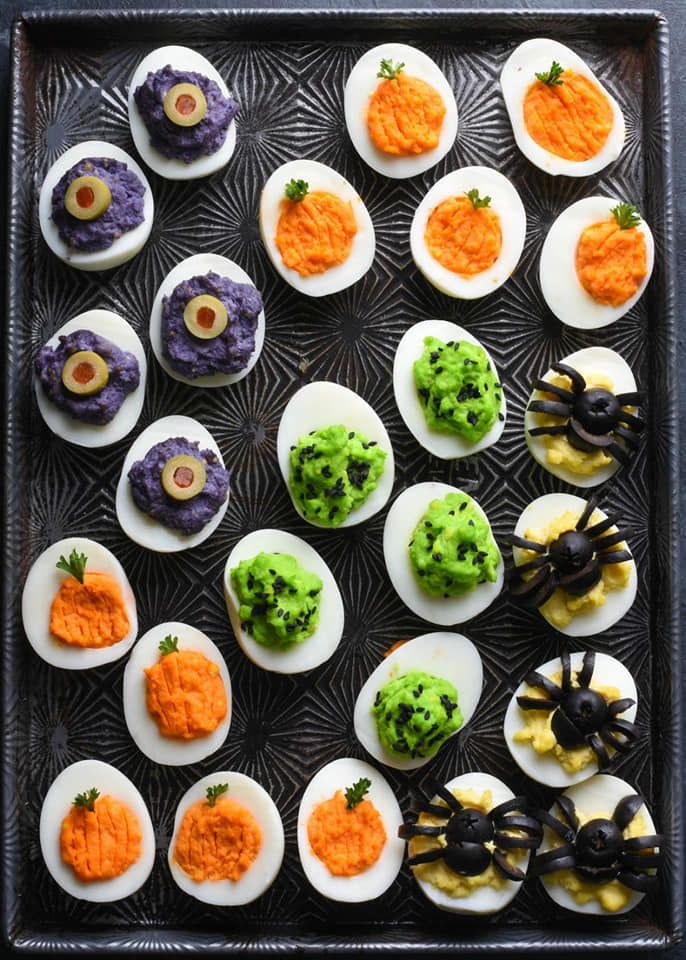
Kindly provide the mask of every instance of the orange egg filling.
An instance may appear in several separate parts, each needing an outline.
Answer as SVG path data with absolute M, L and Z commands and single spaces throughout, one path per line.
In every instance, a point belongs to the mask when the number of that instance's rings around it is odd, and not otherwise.
M 598 303 L 618 308 L 635 294 L 647 273 L 647 252 L 645 238 L 642 232 L 635 228 L 621 229 L 614 219 L 596 223 L 586 228 L 581 235 L 576 250 L 576 269 L 579 280 L 589 295 Z
M 380 814 L 371 801 L 364 799 L 352 809 L 348 809 L 343 794 L 339 789 L 334 796 L 315 807 L 308 821 L 307 828 L 309 842 L 314 853 L 334 876 L 355 876 L 367 870 L 378 860 L 386 841 L 386 833 Z
M 538 80 L 529 87 L 523 105 L 525 126 L 532 139 L 545 150 L 564 159 L 581 162 L 597 155 L 604 145 L 613 126 L 613 112 L 610 102 L 601 89 L 584 75 L 565 70 L 560 76 L 562 84 L 550 86 Z
M 434 149 L 438 146 L 444 117 L 446 112 L 444 102 L 439 94 L 431 85 L 420 79 L 399 72 L 396 78 L 382 80 L 370 98 L 367 117 L 368 132 L 373 143 L 381 151 L 390 155 L 409 156 L 418 155 Z
M 227 714 L 227 696 L 218 666 L 201 653 L 190 650 L 182 650 L 163 655 L 156 664 L 145 670 L 146 680 L 146 706 L 163 736 L 187 740 L 205 736 L 215 730 Z
M 197 802 L 187 810 L 182 820 L 174 850 L 174 859 L 183 871 L 195 882 L 227 880 L 238 881 L 255 860 L 261 848 L 262 834 L 258 822 L 248 809 L 232 799 L 220 797 L 212 807 L 205 801 Z
M 127 635 L 130 625 L 120 586 L 116 580 L 107 574 L 95 572 L 85 572 L 83 584 L 71 575 L 62 583 L 52 602 L 50 613 L 50 633 L 65 644 L 86 648 L 100 648 L 112 645 L 120 641 Z
M 139 821 L 131 809 L 124 803 L 108 795 L 103 795 L 95 800 L 93 811 L 73 805 L 62 822 L 60 836 L 60 848 L 62 861 L 71 866 L 79 880 L 86 882 L 109 880 L 123 873 L 140 858 L 142 837 Z
M 502 234 L 498 214 L 489 207 L 474 208 L 468 197 L 453 197 L 443 201 L 434 209 L 429 217 L 425 232 L 425 242 L 433 258 L 450 271 L 463 276 L 473 276 L 490 268 L 499 257 L 502 246 Z
M 357 231 L 357 225 L 351 204 L 343 202 L 339 197 L 325 192 L 311 192 L 299 201 L 283 200 L 275 240 L 284 264 L 304 276 L 319 274 L 345 261 L 349 255 L 353 239 Z

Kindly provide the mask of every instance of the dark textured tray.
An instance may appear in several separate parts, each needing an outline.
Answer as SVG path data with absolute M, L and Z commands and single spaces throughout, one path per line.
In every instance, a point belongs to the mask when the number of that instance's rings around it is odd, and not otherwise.
M 273 953 L 337 951 L 474 952 L 520 947 L 529 949 L 663 947 L 680 938 L 683 900 L 680 800 L 679 664 L 677 609 L 677 431 L 673 249 L 666 23 L 652 12 L 260 11 L 233 13 L 145 12 L 26 15 L 13 31 L 6 382 L 4 611 L 2 653 L 3 715 L 3 933 L 21 951 Z M 638 679 L 641 742 L 616 770 L 645 794 L 666 841 L 660 888 L 627 917 L 604 921 L 560 912 L 532 881 L 505 912 L 477 922 L 436 911 L 425 902 L 406 868 L 384 897 L 366 906 L 331 904 L 308 887 L 299 865 L 294 829 L 301 789 L 320 765 L 342 754 L 363 755 L 352 728 L 352 706 L 362 683 L 390 643 L 428 629 L 399 602 L 385 574 L 381 545 L 383 514 L 363 526 L 330 534 L 298 520 L 277 471 L 275 436 L 282 408 L 299 385 L 312 379 L 334 379 L 357 390 L 373 404 L 388 426 L 396 455 L 396 492 L 421 479 L 445 480 L 478 495 L 501 541 L 528 500 L 544 492 L 568 488 L 534 463 L 523 440 L 523 412 L 531 380 L 564 354 L 593 343 L 605 343 L 623 353 L 650 396 L 648 440 L 633 464 L 600 489 L 635 531 L 631 541 L 639 568 L 639 595 L 629 615 L 591 644 L 622 659 Z M 114 513 L 114 488 L 130 438 L 102 452 L 71 448 L 50 434 L 39 416 L 30 384 L 30 360 L 56 328 L 81 311 L 100 304 L 126 315 L 147 343 L 148 314 L 157 285 L 175 262 L 202 249 L 231 256 L 250 273 L 266 299 L 267 337 L 262 357 L 249 377 L 227 390 L 196 391 L 167 378 L 152 358 L 141 427 L 172 412 L 195 415 L 213 432 L 233 473 L 232 501 L 224 523 L 205 546 L 173 557 L 146 553 L 121 534 Z M 96 537 L 116 552 L 137 591 L 141 632 L 165 618 L 192 621 L 219 643 L 232 672 L 235 702 L 228 744 L 196 768 L 160 768 L 139 754 L 128 736 L 121 709 L 122 662 L 81 674 L 54 670 L 32 654 L 21 627 L 18 596 L 30 564 L 46 545 L 70 533 Z M 238 149 L 225 171 L 197 184 L 171 183 L 149 174 L 157 206 L 151 241 L 134 261 L 104 275 L 79 273 L 58 262 L 43 245 L 37 223 L 37 193 L 48 166 L 65 148 L 85 139 L 105 138 L 133 152 L 126 116 L 126 82 L 144 53 L 167 41 L 195 45 L 215 63 L 240 100 Z M 311 674 L 289 678 L 263 673 L 245 659 L 231 636 L 220 583 L 225 557 L 240 535 L 266 524 L 300 533 L 322 552 L 340 582 L 346 609 L 345 639 L 331 661 Z M 151 878 L 138 894 L 115 905 L 97 905 L 71 900 L 49 877 L 41 859 L 37 827 L 42 798 L 55 775 L 68 763 L 94 755 L 119 766 L 143 790 L 156 828 L 159 855 Z M 628 141 L 617 163 L 587 180 L 550 179 L 532 167 L 516 149 L 499 91 L 498 74 L 511 47 L 534 35 L 551 35 L 578 49 L 624 106 Z M 235 768 L 256 777 L 269 790 L 283 815 L 287 839 L 285 863 L 275 885 L 253 905 L 236 909 L 212 909 L 184 895 L 170 879 L 165 858 L 176 802 L 194 779 L 220 768 Z M 389 377 L 395 345 L 409 324 L 428 317 L 452 318 L 480 337 L 499 365 L 511 409 L 502 442 L 473 459 L 448 463 L 430 457 L 406 431 L 395 406 Z M 369 275 L 349 290 L 318 302 L 299 296 L 276 276 L 260 243 L 256 217 L 260 187 L 275 165 L 298 156 L 317 158 L 344 172 L 365 199 L 377 231 L 377 257 Z M 594 191 L 636 200 L 656 235 L 656 269 L 646 297 L 613 327 L 587 333 L 562 327 L 543 304 L 537 281 L 538 253 L 548 227 L 561 208 Z M 365 48 L 391 38 L 415 43 L 437 60 L 455 88 L 461 123 L 455 147 L 436 168 L 410 181 L 385 181 L 360 162 L 345 132 L 341 95 L 348 71 Z M 432 182 L 454 167 L 472 163 L 492 165 L 511 176 L 527 208 L 528 226 L 524 256 L 512 280 L 484 301 L 460 302 L 443 297 L 419 276 L 409 254 L 408 233 L 413 210 Z M 562 640 L 538 615 L 523 613 L 504 596 L 463 630 L 477 643 L 485 664 L 485 690 L 473 720 L 428 767 L 441 778 L 481 767 L 546 804 L 553 794 L 527 781 L 509 757 L 502 735 L 504 710 L 513 688 L 528 669 L 559 653 Z M 384 769 L 406 810 L 408 783 L 421 784 L 427 768 L 408 776 Z

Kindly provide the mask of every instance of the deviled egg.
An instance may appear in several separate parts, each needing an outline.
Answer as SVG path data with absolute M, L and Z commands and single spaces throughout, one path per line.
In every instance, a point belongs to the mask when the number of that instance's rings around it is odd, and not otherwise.
M 86 669 L 100 666 L 118 659 L 130 650 L 138 634 L 138 625 L 135 596 L 122 566 L 107 548 L 89 538 L 69 537 L 53 543 L 35 560 L 28 573 L 22 594 L 22 621 L 27 638 L 36 653 L 52 666 L 64 669 Z
M 417 208 L 411 225 L 410 246 L 415 265 L 430 283 L 443 293 L 453 298 L 472 299 L 488 295 L 504 284 L 517 267 L 524 245 L 526 222 L 524 206 L 514 186 L 504 175 L 489 167 L 469 166 L 449 173 L 432 186 Z
M 48 871 L 59 886 L 74 898 L 99 903 L 110 903 L 132 895 L 145 883 L 153 867 L 155 856 L 155 837 L 148 809 L 140 793 L 128 778 L 113 766 L 97 760 L 89 759 L 72 764 L 60 773 L 49 788 L 42 805 L 39 830 L 41 851 Z
M 384 529 L 383 547 L 387 572 L 394 588 L 403 602 L 416 614 L 429 622 L 441 625 L 454 625 L 470 619 L 487 608 L 501 592 L 504 578 L 503 561 L 486 515 L 475 499 L 454 487 L 440 482 L 428 481 L 409 487 L 398 496 L 388 512 Z
M 395 475 L 393 452 L 389 436 L 381 420 L 368 403 L 352 390 L 333 382 L 321 381 L 305 385 L 290 399 L 283 412 L 277 433 L 277 452 L 280 468 L 295 508 L 301 517 L 314 525 L 323 527 L 352 526 L 371 518 L 386 505 L 392 489 Z
M 503 95 L 517 145 L 530 162 L 548 174 L 582 177 L 597 173 L 620 156 L 625 137 L 625 125 L 621 108 L 582 58 L 561 42 L 545 38 L 535 38 L 524 42 L 515 49 L 506 62 L 501 74 L 501 84 Z
M 173 834 L 168 853 L 168 862 L 173 879 L 184 892 L 202 902 L 218 906 L 240 906 L 250 903 L 265 892 L 275 880 L 282 863 L 284 851 L 284 833 L 280 814 L 269 794 L 251 777 L 232 771 L 219 771 L 203 778 L 190 787 L 180 800 L 175 817 Z M 196 842 L 197 835 L 203 835 L 204 843 Z
M 129 260 L 137 254 L 148 239 L 153 224 L 154 204 L 151 188 L 140 166 L 121 148 L 103 141 L 85 141 L 65 151 L 48 170 L 40 190 L 39 205 L 39 223 L 44 240 L 53 253 L 72 267 L 87 271 L 111 269 Z
M 337 759 L 321 768 L 307 785 L 299 807 L 297 827 L 298 850 L 302 866 L 309 883 L 322 895 L 337 902 L 356 903 L 372 900 L 384 893 L 394 881 L 402 864 L 404 844 L 397 834 L 403 819 L 396 797 L 382 774 L 365 762 L 348 757 Z
M 373 224 L 363 201 L 351 185 L 343 176 L 324 164 L 311 160 L 299 159 L 283 164 L 272 173 L 262 190 L 259 212 L 260 231 L 266 251 L 275 269 L 285 281 L 301 293 L 315 297 L 336 293 L 357 282 L 370 269 L 375 253 L 375 236 Z
M 466 330 L 447 320 L 427 320 L 415 324 L 404 334 L 396 351 L 393 369 L 393 385 L 396 403 L 406 425 L 419 443 L 432 454 L 442 459 L 455 459 L 472 455 L 496 443 L 502 434 L 506 419 L 506 401 L 494 361 L 479 341 Z
M 40 351 L 35 362 L 34 383 L 39 410 L 45 422 L 56 435 L 69 442 L 91 448 L 109 445 L 120 440 L 131 431 L 139 419 L 143 405 L 147 372 L 145 352 L 138 336 L 126 320 L 111 311 L 95 309 L 80 314 L 59 328 Z
M 123 702 L 124 716 L 130 735 L 142 753 L 158 764 L 179 765 L 200 762 L 220 748 L 228 735 L 231 717 L 231 682 L 227 666 L 219 650 L 205 633 L 187 624 L 175 621 L 157 624 L 138 640 L 127 663 L 123 680 Z
M 588 637 L 609 629 L 628 612 L 636 596 L 637 586 L 636 564 L 625 540 L 626 534 L 616 526 L 617 519 L 600 509 L 595 498 L 588 501 L 567 493 L 552 493 L 538 498 L 528 505 L 519 517 L 511 540 L 515 567 L 511 575 L 509 588 L 511 597 L 523 606 L 536 608 L 555 629 L 571 637 Z
M 457 133 L 458 117 L 454 94 L 444 74 L 431 58 L 414 47 L 398 43 L 384 43 L 368 51 L 357 61 L 346 82 L 344 101 L 346 125 L 354 147 L 362 159 L 375 171 L 391 178 L 405 178 L 417 175 L 433 167 L 452 147 Z
M 474 645 L 465 636 L 447 632 L 437 632 L 420 636 L 403 643 L 390 652 L 372 673 L 361 689 L 355 705 L 353 721 L 356 736 L 365 749 L 379 762 L 400 770 L 414 770 L 428 763 L 446 740 L 453 736 L 469 722 L 480 699 L 483 682 L 483 669 L 481 659 Z
M 299 537 L 282 530 L 263 529 L 249 533 L 237 543 L 228 557 L 224 574 L 224 592 L 229 616 L 235 637 L 245 654 L 260 668 L 278 673 L 297 673 L 310 670 L 329 659 L 340 643 L 344 625 L 344 608 L 339 588 L 327 564 L 316 550 Z
M 156 421 L 145 429 L 134 441 L 125 458 L 116 493 L 116 512 L 119 523 L 128 537 L 145 548 L 163 553 L 184 550 L 204 542 L 221 523 L 228 505 L 229 477 L 219 448 L 209 432 L 196 420 L 183 416 L 169 416 Z
M 650 279 L 654 264 L 654 242 L 651 231 L 633 204 L 601 196 L 591 196 L 577 201 L 562 212 L 553 223 L 545 239 L 541 253 L 539 275 L 542 293 L 551 311 L 566 325 L 581 329 L 597 329 L 613 323 L 633 307 L 641 297 Z
M 128 109 L 131 132 L 137 150 L 147 165 L 162 177 L 173 180 L 185 180 L 208 176 L 224 167 L 234 152 L 236 141 L 236 124 L 234 118 L 239 108 L 221 76 L 208 60 L 198 52 L 183 46 L 165 46 L 152 51 L 137 66 L 129 83 Z

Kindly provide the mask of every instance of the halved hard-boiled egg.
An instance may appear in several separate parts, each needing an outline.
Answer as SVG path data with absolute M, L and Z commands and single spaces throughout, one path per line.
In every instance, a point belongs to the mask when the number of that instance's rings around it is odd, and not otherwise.
M 148 809 L 140 793 L 131 781 L 115 767 L 98 760 L 88 759 L 72 764 L 60 773 L 49 788 L 42 805 L 39 830 L 41 851 L 48 870 L 55 881 L 72 897 L 92 902 L 110 903 L 132 895 L 145 883 L 153 867 L 155 856 L 155 837 Z
M 512 539 L 515 568 L 510 579 L 510 596 L 524 606 L 536 608 L 555 629 L 571 637 L 588 637 L 609 629 L 628 612 L 636 596 L 637 586 L 636 564 L 626 542 L 626 533 L 617 527 L 618 518 L 605 513 L 594 498 L 588 501 L 568 493 L 552 493 L 535 499 L 524 510 L 517 521 Z
M 219 749 L 228 735 L 231 717 L 231 682 L 227 666 L 219 650 L 206 634 L 189 624 L 174 621 L 159 624 L 144 634 L 136 644 L 126 665 L 123 682 L 123 704 L 125 720 L 132 738 L 140 750 L 157 764 L 180 765 L 199 762 Z
M 370 765 L 357 759 L 345 757 L 337 759 L 321 768 L 307 785 L 299 807 L 297 833 L 300 860 L 307 879 L 316 890 L 327 898 L 340 902 L 357 903 L 371 900 L 383 894 L 394 881 L 401 867 L 404 845 L 397 833 L 403 821 L 396 797 L 383 775 Z
M 523 249 L 526 227 L 525 210 L 516 189 L 506 177 L 492 168 L 480 166 L 468 166 L 450 173 L 433 185 L 417 208 L 411 225 L 410 246 L 415 264 L 429 282 L 443 293 L 454 298 L 471 299 L 488 295 L 505 283 L 517 266 Z
M 245 654 L 259 667 L 278 673 L 292 674 L 311 670 L 330 658 L 340 643 L 344 625 L 344 608 L 339 588 L 327 564 L 316 550 L 299 537 L 282 530 L 263 529 L 249 533 L 238 542 L 228 557 L 224 574 L 224 592 L 229 616 L 235 637 Z
M 302 518 L 316 526 L 335 527 L 353 526 L 371 518 L 385 506 L 392 490 L 395 472 L 392 445 L 384 424 L 369 404 L 352 390 L 333 382 L 319 381 L 305 385 L 290 399 L 283 412 L 277 434 L 277 453 L 281 472 L 296 510 Z
M 188 549 L 205 541 L 216 529 L 225 515 L 228 504 L 228 476 L 220 450 L 209 431 L 193 418 L 175 415 L 159 419 L 149 426 L 136 438 L 125 458 L 116 493 L 116 514 L 121 527 L 130 539 L 148 549 L 164 553 Z
M 504 576 L 503 561 L 486 515 L 475 499 L 454 487 L 440 482 L 428 481 L 409 487 L 398 496 L 388 512 L 384 529 L 384 558 L 391 583 L 401 599 L 415 614 L 432 623 L 443 625 L 454 625 L 470 619 L 487 608 L 501 592 Z
M 407 641 L 393 649 L 372 673 L 361 689 L 355 705 L 353 721 L 356 736 L 365 749 L 379 762 L 400 770 L 412 770 L 423 766 L 434 756 L 444 742 L 464 727 L 470 720 L 480 699 L 483 682 L 483 666 L 476 647 L 465 636 L 448 632 L 437 632 L 423 635 Z
M 613 323 L 633 307 L 642 295 L 652 274 L 654 262 L 654 243 L 651 231 L 634 205 L 601 196 L 593 196 L 577 201 L 561 213 L 550 228 L 542 247 L 539 272 L 542 293 L 551 311 L 566 325 L 582 329 L 596 329 Z
M 374 259 L 375 237 L 373 224 L 363 201 L 348 181 L 333 169 L 317 161 L 300 159 L 285 163 L 274 171 L 263 188 L 260 201 L 259 217 L 262 240 L 273 266 L 283 279 L 301 293 L 316 297 L 336 293 L 357 282 L 369 269 Z
M 148 54 L 136 68 L 129 84 L 128 110 L 131 133 L 137 150 L 147 165 L 162 177 L 173 180 L 185 180 L 208 176 L 224 167 L 234 152 L 236 141 L 236 123 L 234 118 L 238 107 L 222 77 L 205 56 L 187 47 L 174 45 L 159 48 Z
M 581 177 L 596 173 L 619 157 L 625 138 L 625 125 L 621 108 L 581 57 L 565 45 L 555 40 L 536 38 L 524 42 L 515 49 L 506 62 L 501 74 L 501 87 L 516 143 L 528 160 L 548 174 Z
M 557 362 L 543 377 L 535 381 L 525 415 L 525 435 L 528 447 L 534 459 L 552 474 L 567 482 L 580 487 L 592 487 L 607 481 L 630 456 L 638 443 L 644 423 L 636 416 L 636 407 L 642 400 L 630 367 L 619 354 L 609 348 L 593 346 L 581 349 Z
M 454 94 L 442 71 L 431 58 L 412 46 L 398 43 L 384 43 L 368 51 L 357 61 L 346 82 L 344 101 L 346 124 L 353 145 L 361 157 L 372 169 L 391 178 L 405 178 L 417 175 L 434 166 L 452 148 L 457 132 L 458 116 Z
M 49 390 L 58 390 L 65 399 L 60 407 L 47 394 L 38 372 L 33 377 L 39 411 L 45 422 L 56 435 L 69 442 L 91 448 L 109 445 L 120 440 L 133 429 L 142 411 L 147 373 L 147 362 L 141 341 L 128 322 L 111 310 L 93 309 L 80 314 L 60 327 L 44 346 L 37 362 L 42 370 L 54 365 L 47 357 L 47 347 L 52 355 L 60 348 L 61 338 L 67 338 L 66 342 L 76 339 L 81 332 L 94 335 L 108 355 L 84 356 L 85 351 L 78 351 L 80 367 L 77 363 L 75 383 L 69 379 L 64 370 L 74 355 L 70 346 L 59 384 L 50 383 Z M 88 383 L 95 381 L 103 364 L 106 373 L 97 380 L 95 391 Z M 137 367 L 137 386 L 131 390 Z M 115 406 L 117 412 L 108 420 Z M 93 419 L 108 421 L 94 423 Z
M 279 811 L 268 793 L 251 777 L 232 771 L 219 771 L 203 778 L 190 787 L 180 800 L 175 817 L 173 834 L 168 853 L 168 862 L 173 879 L 184 892 L 205 903 L 220 906 L 240 906 L 250 903 L 265 892 L 275 880 L 282 863 L 285 843 L 283 827 Z
M 550 787 L 561 788 L 587 779 L 630 746 L 638 732 L 633 725 L 637 710 L 637 690 L 632 675 L 620 661 L 601 652 L 587 651 L 568 654 L 552 659 L 528 674 L 516 690 L 507 708 L 504 724 L 505 741 L 515 761 L 527 776 Z
M 39 201 L 39 221 L 43 238 L 54 254 L 71 266 L 86 271 L 111 269 L 129 260 L 137 254 L 148 239 L 153 224 L 154 204 L 151 188 L 141 168 L 129 154 L 113 144 L 103 141 L 84 141 L 65 151 L 50 167 L 41 186 Z
M 440 320 L 427 320 L 415 324 L 404 334 L 396 351 L 393 370 L 393 386 L 397 405 L 407 427 L 424 448 L 441 459 L 455 459 L 472 455 L 496 443 L 502 434 L 506 418 L 506 401 L 493 359 L 480 342 L 466 330 L 450 321 Z
M 138 628 L 135 597 L 122 566 L 107 548 L 89 538 L 69 537 L 53 543 L 36 560 L 30 568 L 22 594 L 22 620 L 26 635 L 35 652 L 51 665 L 64 669 L 86 669 L 112 662 L 128 652 L 136 639 Z

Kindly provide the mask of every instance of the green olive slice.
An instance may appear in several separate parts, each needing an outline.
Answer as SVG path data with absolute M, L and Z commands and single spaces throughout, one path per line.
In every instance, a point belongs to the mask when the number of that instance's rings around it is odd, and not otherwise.
M 62 369 L 61 379 L 64 387 L 72 393 L 80 395 L 91 395 L 97 393 L 105 387 L 109 379 L 109 371 L 106 361 L 98 354 L 92 351 L 79 351 L 68 357 Z
M 111 192 L 107 183 L 99 177 L 89 175 L 85 175 L 76 178 L 68 187 L 65 196 L 64 204 L 67 211 L 78 219 L 86 221 L 94 220 L 106 212 L 111 202 Z
M 163 489 L 172 498 L 179 501 L 186 501 L 200 493 L 205 486 L 206 478 L 206 472 L 204 462 L 197 458 L 187 455 L 177 455 L 169 459 L 162 470 L 161 481 Z
M 205 96 L 202 91 L 197 85 L 190 83 L 180 83 L 171 87 L 164 96 L 164 111 L 168 119 L 173 123 L 180 126 L 187 127 L 196 125 L 206 116 L 207 104 Z
M 218 298 L 205 294 L 201 294 L 188 301 L 184 309 L 183 318 L 185 326 L 193 336 L 205 340 L 212 339 L 220 335 L 227 326 L 228 318 L 226 307 Z

